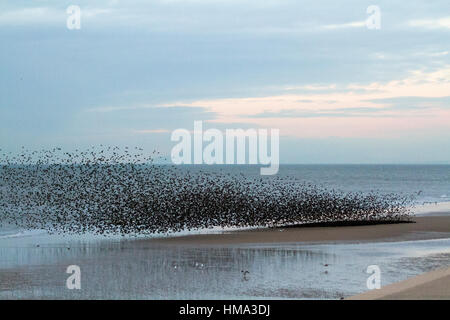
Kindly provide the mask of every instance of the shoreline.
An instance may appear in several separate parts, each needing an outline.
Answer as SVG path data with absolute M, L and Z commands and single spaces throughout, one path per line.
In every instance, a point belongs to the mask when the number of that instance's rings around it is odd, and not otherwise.
M 243 230 L 239 230 L 219 233 L 183 235 L 178 236 L 142 239 L 136 239 L 137 241 L 149 244 L 188 245 L 204 246 L 207 245 L 230 245 L 249 244 L 304 243 L 310 244 L 315 243 L 358 242 L 367 242 L 419 240 L 450 238 L 450 215 L 430 216 L 419 216 L 411 218 L 413 223 L 397 223 L 343 226 L 307 226 L 295 227 L 291 226 L 285 227 Z
M 316 223 L 290 225 L 275 227 L 260 227 L 218 231 L 208 230 L 204 233 L 178 234 L 167 234 L 161 237 L 141 238 L 135 240 L 163 244 L 186 245 L 224 245 L 278 243 L 304 243 L 308 244 L 319 243 L 365 242 L 423 240 L 450 238 L 450 201 L 437 203 L 426 203 L 411 207 L 412 214 L 404 220 L 368 221 L 351 221 Z
M 368 291 L 345 299 L 347 300 L 424 300 L 428 299 L 439 300 L 450 300 L 450 267 L 447 267 L 428 272 L 396 283 L 384 286 L 379 289 Z
M 154 299 L 229 299 L 234 298 L 257 299 L 265 297 L 269 299 L 338 299 L 342 297 L 357 299 L 362 297 L 353 295 L 366 289 L 366 273 L 360 273 L 369 265 L 378 264 L 382 267 L 384 283 L 391 283 L 419 273 L 416 269 L 417 262 L 422 263 L 421 272 L 432 271 L 435 267 L 450 266 L 450 214 L 442 215 L 413 216 L 414 223 L 380 224 L 352 226 L 316 226 L 267 229 L 236 230 L 218 233 L 184 235 L 161 238 L 117 238 L 104 241 L 79 241 L 44 235 L 16 238 L 5 239 L 0 249 L 2 255 L 9 258 L 3 261 L 0 269 L 3 279 L 0 289 L 0 300 L 7 299 L 125 299 L 129 298 Z M 425 299 L 430 297 L 448 299 L 445 289 L 450 287 L 450 277 L 437 279 L 426 277 L 424 282 L 402 291 L 383 296 L 381 299 L 402 299 L 405 294 L 412 298 Z M 66 267 L 74 264 L 80 266 L 83 273 L 83 290 L 76 295 L 65 287 L 67 276 Z M 439 262 L 419 252 L 425 252 L 429 255 L 445 253 Z M 407 257 L 407 262 L 397 269 L 403 254 Z M 249 270 L 249 279 L 242 278 L 242 270 Z M 407 240 L 444 239 L 433 241 L 409 241 Z M 393 265 L 398 272 L 388 272 Z M 117 292 L 118 286 L 127 290 Z M 401 241 L 393 244 L 388 241 Z

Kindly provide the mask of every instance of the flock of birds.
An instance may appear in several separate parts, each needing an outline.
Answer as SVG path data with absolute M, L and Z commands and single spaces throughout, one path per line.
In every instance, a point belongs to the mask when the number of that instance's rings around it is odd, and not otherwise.
M 51 232 L 62 233 L 138 234 L 175 232 L 179 231 L 215 227 L 274 227 L 314 223 L 363 222 L 396 222 L 408 220 L 410 215 L 407 197 L 391 194 L 379 194 L 345 193 L 304 183 L 297 179 L 276 177 L 254 177 L 222 171 L 194 171 L 184 167 L 155 164 L 154 159 L 160 156 L 155 152 L 147 156 L 141 148 L 99 147 L 65 152 L 59 148 L 37 151 L 24 150 L 19 154 L 4 153 L 0 155 L 0 224 L 12 224 L 29 229 L 45 229 Z

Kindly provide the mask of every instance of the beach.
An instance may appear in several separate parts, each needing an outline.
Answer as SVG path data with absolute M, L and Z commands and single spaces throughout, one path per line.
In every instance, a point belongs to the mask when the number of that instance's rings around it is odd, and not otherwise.
M 269 316 L 249 307 L 254 304 L 226 302 L 233 312 L 221 314 L 196 300 L 262 300 L 262 307 L 270 305 L 265 300 L 336 300 L 355 299 L 450 299 L 450 48 L 450 1 L 411 0 L 402 6 L 399 2 L 313 1 L 254 1 L 107 0 L 101 1 L 0 1 L 0 20 L 2 43 L 0 69 L 0 300 L 182 300 L 183 309 L 167 308 L 170 303 L 147 303 L 146 307 L 178 318 L 197 316 L 214 317 Z M 301 303 L 291 303 L 295 314 L 302 313 Z M 209 313 L 190 312 L 194 306 Z
M 450 300 L 450 267 L 436 270 L 390 285 L 383 287 L 378 290 L 372 290 L 362 294 L 351 297 L 348 300 L 422 300 L 426 299 L 439 300 L 441 299 Z
M 383 287 L 450 266 L 450 211 L 446 212 L 448 204 L 444 203 L 433 213 L 414 216 L 413 223 L 361 226 L 285 228 L 212 231 L 189 234 L 148 237 L 118 237 L 67 235 L 51 235 L 44 232 L 5 237 L 0 240 L 0 299 L 245 299 L 339 299 L 357 297 L 364 299 L 380 298 L 373 295 L 384 290 L 368 290 L 366 284 L 368 266 L 377 265 L 381 269 Z M 447 288 L 448 276 L 443 282 L 433 277 L 426 277 L 419 286 L 409 287 L 400 292 L 386 293 L 381 298 L 391 299 L 402 299 L 406 297 L 425 299 L 431 298 L 449 299 Z M 66 268 L 71 265 L 78 265 L 82 271 L 81 290 L 70 290 L 66 288 L 67 273 Z

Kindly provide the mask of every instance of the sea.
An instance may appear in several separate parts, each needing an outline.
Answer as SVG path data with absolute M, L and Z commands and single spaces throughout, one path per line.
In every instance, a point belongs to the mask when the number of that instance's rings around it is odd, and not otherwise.
M 225 174 L 241 175 L 255 178 L 276 179 L 295 179 L 301 183 L 309 183 L 329 189 L 333 189 L 348 192 L 359 192 L 368 193 L 372 192 L 393 193 L 414 197 L 414 202 L 418 204 L 450 201 L 450 165 L 368 165 L 364 164 L 358 165 L 299 165 L 281 165 L 277 174 L 272 176 L 260 176 L 260 166 L 238 165 L 209 166 L 207 165 L 185 166 L 184 170 L 191 172 L 221 172 Z

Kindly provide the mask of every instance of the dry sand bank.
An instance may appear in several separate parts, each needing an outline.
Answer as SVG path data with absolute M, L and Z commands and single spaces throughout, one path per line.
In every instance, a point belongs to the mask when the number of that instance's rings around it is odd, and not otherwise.
M 353 242 L 370 241 L 391 241 L 414 240 L 448 238 L 450 237 L 450 215 L 445 216 L 425 216 L 412 218 L 415 223 L 407 223 L 378 225 L 356 226 L 291 228 L 261 229 L 228 232 L 219 234 L 202 234 L 163 238 L 146 239 L 141 241 L 156 243 L 183 245 L 220 245 L 250 243 L 277 243 L 310 242 L 314 243 L 327 242 L 336 242 L 349 241 Z
M 435 299 L 441 299 L 450 300 L 450 268 L 445 268 L 423 274 L 400 282 L 385 286 L 378 290 L 373 290 L 348 298 L 350 300 L 372 300 L 377 299 L 384 300 L 393 300 L 410 299 L 414 300 Z

